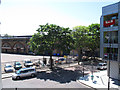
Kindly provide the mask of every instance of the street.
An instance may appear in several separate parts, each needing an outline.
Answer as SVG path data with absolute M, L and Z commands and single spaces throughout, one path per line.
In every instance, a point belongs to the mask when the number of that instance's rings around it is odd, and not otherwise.
M 59 68 L 57 69 L 56 69 L 53 71 L 42 71 L 38 72 L 37 76 L 34 78 L 26 78 L 19 80 L 12 80 L 12 78 L 7 78 L 2 80 L 3 86 L 3 88 L 88 88 L 90 87 L 85 87 L 87 86 L 81 84 L 78 80 L 78 78 L 81 74 L 80 72 L 75 70 L 76 71 Z
M 43 56 L 39 56 L 29 55 L 25 55 L 15 54 L 11 54 L 1 53 L 1 61 L 2 63 L 16 61 L 23 61 L 25 59 L 42 59 L 43 57 Z M 46 57 L 47 59 L 51 57 L 48 56 L 44 56 L 45 59 Z M 54 59 L 58 57 L 53 56 L 53 60 Z
M 15 81 L 14 81 L 10 78 L 2 80 L 3 86 L 3 88 L 89 88 L 85 86 L 80 84 L 78 81 L 72 81 L 68 83 L 63 83 L 63 84 L 58 82 L 47 79 L 48 80 L 34 78 L 30 79 Z

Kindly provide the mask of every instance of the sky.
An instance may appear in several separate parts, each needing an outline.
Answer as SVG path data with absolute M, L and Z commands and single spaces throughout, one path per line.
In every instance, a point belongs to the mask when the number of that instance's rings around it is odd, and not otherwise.
M 16 35 L 34 35 L 32 34 L 37 33 L 36 31 L 39 27 L 39 25 L 45 25 L 46 23 L 60 25 L 58 26 L 64 27 L 68 27 L 71 29 L 76 26 L 82 25 L 87 26 L 93 23 L 100 23 L 100 17 L 102 14 L 102 7 L 105 6 L 115 3 L 116 3 L 120 0 L 3 0 L 1 1 L 0 10 L 0 23 L 1 21 L 0 30 L 0 34 Z

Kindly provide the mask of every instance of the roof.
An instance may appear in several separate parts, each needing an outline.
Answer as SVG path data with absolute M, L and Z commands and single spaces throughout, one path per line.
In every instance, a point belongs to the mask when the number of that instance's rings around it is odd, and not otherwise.
M 32 38 L 32 35 L 27 35 L 23 36 L 1 36 L 1 39 L 15 39 L 28 38 L 28 39 Z

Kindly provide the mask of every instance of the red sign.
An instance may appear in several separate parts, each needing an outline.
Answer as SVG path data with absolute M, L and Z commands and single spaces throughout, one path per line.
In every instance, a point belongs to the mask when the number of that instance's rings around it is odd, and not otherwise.
M 108 26 L 116 24 L 115 23 L 115 19 L 108 21 L 104 21 L 104 27 L 108 27 Z

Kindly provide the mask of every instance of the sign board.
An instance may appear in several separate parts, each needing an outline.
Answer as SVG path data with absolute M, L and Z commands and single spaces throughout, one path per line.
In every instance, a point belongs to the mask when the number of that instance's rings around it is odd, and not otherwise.
M 64 58 L 67 58 L 66 54 L 65 56 L 64 54 Z
M 115 19 L 107 21 L 104 21 L 104 27 L 108 27 L 108 26 L 116 24 L 115 23 Z

